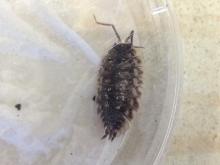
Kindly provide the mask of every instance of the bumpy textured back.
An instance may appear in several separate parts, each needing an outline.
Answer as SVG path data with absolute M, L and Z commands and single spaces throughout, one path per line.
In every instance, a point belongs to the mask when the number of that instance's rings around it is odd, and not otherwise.
M 105 130 L 104 138 L 108 136 L 110 140 L 114 139 L 117 133 L 123 126 L 127 120 L 131 120 L 133 117 L 133 111 L 138 109 L 139 105 L 138 100 L 141 94 L 140 90 L 140 86 L 142 83 L 142 79 L 141 60 L 136 56 L 136 52 L 131 43 L 121 43 L 114 46 L 103 59 L 101 67 L 99 71 L 98 86 L 98 95 L 97 99 L 98 107 L 98 112 L 100 115 L 104 124 Z

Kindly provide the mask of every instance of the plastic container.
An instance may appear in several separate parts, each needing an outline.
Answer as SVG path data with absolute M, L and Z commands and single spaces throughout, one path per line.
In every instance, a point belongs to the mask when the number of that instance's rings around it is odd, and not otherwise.
M 0 68 L 0 125 L 1 131 L 0 135 L 2 152 L 0 154 L 0 164 L 11 164 L 15 163 L 19 165 L 34 164 L 68 165 L 72 164 L 77 165 L 131 165 L 138 164 L 157 165 L 160 161 L 169 138 L 178 105 L 181 73 L 181 53 L 177 30 L 169 2 L 160 0 L 113 0 L 109 1 L 99 0 L 47 0 L 43 2 L 33 0 L 7 1 L 1 0 L 0 5 L 0 59 L 1 63 Z M 113 142 L 106 140 L 101 140 L 104 130 L 100 119 L 96 112 L 96 104 L 91 100 L 96 91 L 97 73 L 101 59 L 116 40 L 115 36 L 111 28 L 105 27 L 95 24 L 92 16 L 94 13 L 99 21 L 113 23 L 116 27 L 122 38 L 126 38 L 131 30 L 135 30 L 134 41 L 135 45 L 144 46 L 144 50 L 139 48 L 137 53 L 143 61 L 144 83 L 142 90 L 141 106 L 129 128 L 125 128 Z M 18 102 L 22 105 L 20 112 L 14 107 Z

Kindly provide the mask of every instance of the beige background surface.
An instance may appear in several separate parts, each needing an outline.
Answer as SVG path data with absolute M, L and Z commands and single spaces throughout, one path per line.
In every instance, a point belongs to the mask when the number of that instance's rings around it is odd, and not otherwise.
M 220 165 L 220 1 L 218 0 L 172 0 L 176 15 L 179 22 L 180 30 L 182 37 L 184 40 L 184 79 L 183 92 L 180 111 L 176 123 L 176 127 L 174 131 L 174 135 L 166 157 L 166 165 Z
M 19 158 L 16 151 L 24 151 L 24 158 L 32 158 L 28 155 L 36 155 L 36 153 L 43 157 L 41 153 L 45 151 L 43 146 L 48 145 L 47 148 L 51 149 L 48 158 L 60 148 L 53 148 L 64 142 L 60 141 L 60 137 L 66 139 L 65 135 L 60 128 L 69 125 L 71 129 L 74 122 L 78 125 L 81 121 L 80 117 L 76 116 L 72 108 L 74 104 L 85 105 L 79 101 L 91 100 L 80 112 L 78 116 L 84 116 L 84 112 L 93 122 L 97 115 L 91 111 L 87 112 L 87 109 L 94 104 L 91 99 L 94 93 L 91 88 L 89 96 L 86 87 L 78 98 L 79 93 L 71 95 L 66 91 L 74 91 L 77 82 L 80 75 L 76 74 L 70 78 L 71 73 L 65 71 L 82 70 L 87 73 L 81 81 L 90 86 L 89 82 L 84 81 L 90 74 L 83 65 L 87 65 L 87 63 L 82 61 L 64 66 L 51 63 L 32 63 L 31 56 L 27 56 L 33 52 L 38 51 L 48 55 L 44 50 L 52 50 L 58 54 L 62 54 L 67 61 L 79 61 L 78 56 L 73 56 L 72 53 L 74 49 L 67 46 L 65 38 L 53 37 L 55 32 L 60 32 L 59 28 L 56 24 L 55 31 L 46 23 L 40 21 L 47 19 L 41 12 L 37 12 L 39 8 L 35 6 L 34 11 L 30 0 L 4 1 L 0 0 L 0 11 L 5 14 L 1 15 L 0 27 L 11 35 L 6 35 L 5 39 L 10 36 L 20 40 L 22 47 L 16 43 L 12 50 L 17 53 L 18 49 L 28 57 L 29 62 L 24 55 L 23 59 L 16 56 L 13 62 L 10 56 L 4 59 L 2 67 L 6 68 L 0 77 L 5 85 L 1 89 L 1 95 L 7 102 L 2 101 L 3 105 L 5 111 L 1 111 L 1 117 L 6 120 L 6 125 L 1 126 L 1 131 L 5 132 L 4 139 L 0 141 L 1 147 L 0 157 L 1 165 L 7 165 L 16 163 L 24 165 L 23 160 L 18 162 Z M 220 66 L 220 0 L 169 0 L 172 1 L 180 28 L 180 32 L 184 40 L 184 79 L 183 94 L 181 102 L 181 108 L 176 121 L 176 128 L 173 133 L 173 137 L 170 144 L 164 165 L 220 165 Z M 89 149 L 93 149 L 90 136 L 86 133 L 94 134 L 94 138 L 100 143 L 97 134 L 101 137 L 102 131 L 93 131 L 97 124 L 92 124 L 86 119 L 85 125 L 89 125 L 89 131 L 83 131 L 78 127 L 74 130 L 81 133 L 75 135 L 79 135 L 78 139 L 88 142 Z M 62 9 L 69 10 L 76 5 L 65 7 L 60 3 L 60 11 L 64 19 L 71 24 L 73 14 L 69 12 L 65 13 Z M 70 157 L 70 152 L 74 151 L 73 147 L 78 148 L 77 141 L 72 141 L 75 143 L 67 146 L 72 149 L 67 148 L 64 155 L 67 157 L 66 162 L 76 161 Z M 17 100 L 25 103 L 22 107 L 20 114 L 13 108 L 14 104 Z M 16 93 L 14 88 L 18 83 L 23 88 Z M 2 5 L 10 3 L 13 10 L 10 10 Z M 35 44 L 36 49 L 28 49 L 29 51 L 23 52 L 24 48 L 32 48 Z M 60 115 L 60 110 L 63 106 L 65 110 L 65 114 Z M 77 89 L 84 87 L 84 83 L 78 83 Z M 20 16 L 24 22 L 17 21 L 16 15 Z M 38 49 L 37 45 L 44 45 L 46 49 Z M 55 138 L 50 139 L 49 145 L 46 137 L 51 137 L 52 134 Z M 13 145 L 5 144 L 5 139 L 9 141 Z M 22 73 L 24 69 L 26 74 L 16 74 L 17 71 Z M 88 33 L 81 33 L 85 36 L 91 37 Z M 59 90 L 54 90 L 58 83 L 59 85 Z M 73 102 L 69 101 L 65 104 L 69 97 Z M 83 147 L 83 151 L 87 152 L 87 148 Z M 13 122 L 17 120 L 20 125 Z M 38 164 L 48 164 L 46 163 L 38 162 Z M 90 141 L 81 136 L 88 138 L 89 136 Z M 38 75 L 45 78 L 40 79 Z M 136 0 L 131 0 L 128 2 L 133 2 Z M 11 31 L 16 31 L 16 33 L 11 33 Z M 48 104 L 52 102 L 58 104 Z M 10 136 L 15 134 L 19 136 Z M 11 139 L 7 137 L 16 137 Z M 78 28 L 82 28 L 77 24 Z M 61 33 L 61 37 L 65 33 Z M 95 154 L 99 154 L 96 150 Z M 45 128 L 45 123 L 48 123 Z M 39 85 L 41 90 L 38 89 Z

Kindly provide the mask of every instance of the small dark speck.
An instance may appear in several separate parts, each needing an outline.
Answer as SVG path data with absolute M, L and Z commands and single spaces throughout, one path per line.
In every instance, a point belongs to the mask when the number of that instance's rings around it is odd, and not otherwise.
M 72 155 L 72 153 L 69 154 Z
M 94 100 L 95 102 L 96 96 L 93 96 L 92 100 L 93 98 L 93 102 Z
M 18 111 L 21 110 L 22 105 L 20 104 L 16 104 L 15 107 Z

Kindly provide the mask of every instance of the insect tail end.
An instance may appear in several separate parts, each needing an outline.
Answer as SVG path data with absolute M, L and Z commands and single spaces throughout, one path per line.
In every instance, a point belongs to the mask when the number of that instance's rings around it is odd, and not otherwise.
M 107 128 L 105 131 L 105 133 L 102 137 L 101 139 L 105 139 L 108 135 L 108 139 L 112 141 L 114 140 L 117 134 L 116 130 L 110 130 L 110 132 Z
M 106 138 L 108 134 L 104 134 L 101 138 L 102 140 Z

